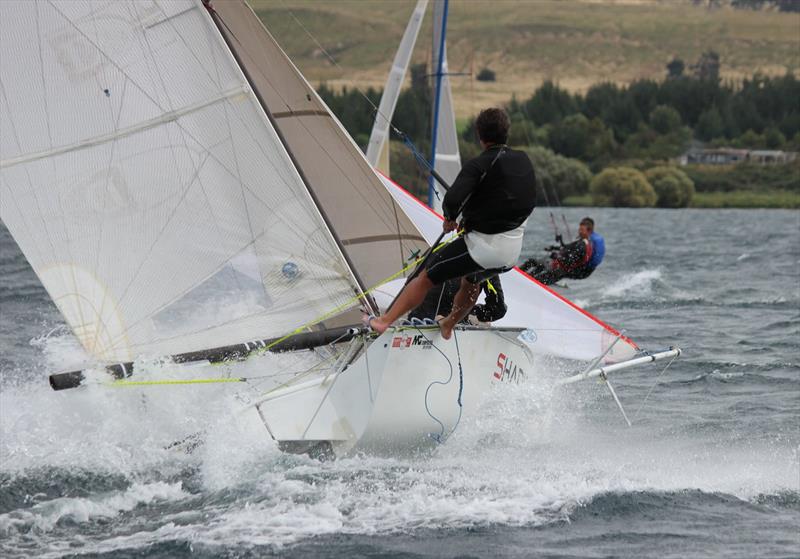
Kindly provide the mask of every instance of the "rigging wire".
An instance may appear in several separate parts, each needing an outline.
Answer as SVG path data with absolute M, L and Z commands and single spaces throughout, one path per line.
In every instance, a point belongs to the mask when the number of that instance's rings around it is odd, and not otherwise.
M 648 391 L 645 397 L 636 411 L 633 417 L 635 421 L 639 414 L 644 407 L 647 401 L 655 388 L 659 383 L 662 376 L 675 360 L 678 357 L 675 354 L 662 370 L 657 377 L 655 381 Z
M 548 195 L 546 186 L 543 181 L 537 180 L 541 189 L 545 202 L 548 208 L 549 219 L 556 239 L 560 238 L 560 232 L 555 218 L 552 211 L 553 206 Z M 530 119 L 524 106 L 524 103 L 518 103 L 526 122 L 522 127 L 523 133 L 525 137 L 527 145 L 533 145 L 532 140 L 529 134 L 527 124 Z

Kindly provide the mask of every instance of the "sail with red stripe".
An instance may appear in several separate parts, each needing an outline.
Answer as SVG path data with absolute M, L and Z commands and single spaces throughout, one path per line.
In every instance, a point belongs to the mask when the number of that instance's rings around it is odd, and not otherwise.
M 516 267 L 502 276 L 502 284 L 508 311 L 502 319 L 492 323 L 497 326 L 525 327 L 528 331 L 526 340 L 533 352 L 578 360 L 591 360 L 601 354 L 621 335 L 619 331 L 581 308 L 553 290 L 543 285 Z M 383 182 L 396 201 L 430 243 L 434 242 L 441 232 L 442 217 L 384 175 Z M 638 346 L 624 335 L 605 356 L 605 362 L 617 362 L 632 358 L 638 351 Z

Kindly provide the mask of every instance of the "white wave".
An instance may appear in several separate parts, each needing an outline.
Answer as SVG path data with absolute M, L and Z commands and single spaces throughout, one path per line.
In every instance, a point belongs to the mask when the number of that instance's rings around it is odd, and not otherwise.
M 134 387 L 108 387 L 110 376 L 99 370 L 87 370 L 84 385 L 76 389 L 54 392 L 49 387 L 47 375 L 58 369 L 49 365 L 28 374 L 34 379 L 22 384 L 7 387 L 0 391 L 0 472 L 15 474 L 40 467 L 75 468 L 128 475 L 157 468 L 167 473 L 178 472 L 189 458 L 179 452 L 165 450 L 166 446 L 191 434 L 206 431 L 220 425 L 235 425 L 234 415 L 258 395 L 297 372 L 309 368 L 312 354 L 306 352 L 294 354 L 265 354 L 236 364 L 236 374 L 255 377 L 246 384 Z M 227 377 L 231 372 L 228 366 L 196 365 L 176 365 L 156 360 L 140 359 L 135 364 L 135 373 L 140 380 Z M 48 362 L 75 357 L 75 348 L 69 335 L 42 337 L 41 343 Z M 262 446 L 268 437 L 262 425 L 258 434 Z M 240 447 L 242 455 L 251 449 Z
M 8 533 L 22 525 L 36 528 L 53 553 L 99 553 L 168 541 L 191 542 L 194 549 L 216 550 L 227 546 L 283 546 L 323 534 L 376 534 L 491 525 L 535 525 L 566 520 L 575 508 L 608 491 L 678 491 L 688 489 L 729 493 L 745 499 L 795 486 L 796 474 L 794 447 L 753 438 L 732 444 L 670 429 L 668 418 L 646 417 L 632 429 L 625 428 L 603 386 L 591 383 L 553 391 L 549 382 L 556 373 L 552 362 L 525 386 L 497 385 L 474 416 L 465 419 L 450 440 L 430 456 L 383 458 L 361 456 L 325 463 L 280 454 L 255 413 L 231 414 L 237 407 L 228 386 L 111 390 L 99 386 L 55 394 L 43 383 L 0 392 L 0 471 L 16 474 L 45 466 L 119 473 L 133 480 L 130 490 L 54 500 L 0 516 L 0 528 Z M 203 494 L 225 495 L 192 514 L 180 509 L 131 534 L 83 536 L 69 548 L 47 532 L 65 517 L 80 523 L 133 510 L 140 504 L 180 501 L 188 496 L 179 484 L 137 483 L 142 473 L 180 473 L 188 459 L 197 467 Z M 200 427 L 208 429 L 205 446 L 190 457 L 163 450 L 164 444 Z M 251 366 L 262 371 L 290 363 L 280 356 L 267 356 Z M 623 383 L 619 393 L 632 415 L 637 407 Z M 178 374 L 167 366 L 153 364 L 151 375 Z
M 591 303 L 592 302 L 588 299 L 582 299 L 576 298 L 571 301 L 575 304 L 575 305 L 583 309 L 584 309 L 588 308 Z
M 100 518 L 112 518 L 123 512 L 131 511 L 139 505 L 154 503 L 158 501 L 175 501 L 189 496 L 183 490 L 180 482 L 173 483 L 156 482 L 147 484 L 134 484 L 124 491 L 118 491 L 81 498 L 58 498 L 36 504 L 29 509 L 14 511 L 0 515 L 0 535 L 7 537 L 14 531 L 48 532 L 61 520 L 68 519 L 76 523 L 84 523 Z
M 608 298 L 615 298 L 627 295 L 641 296 L 650 294 L 653 286 L 657 281 L 661 280 L 662 275 L 660 270 L 656 269 L 645 270 L 629 274 L 623 276 L 602 292 L 602 296 Z
M 79 367 L 90 360 L 77 338 L 73 336 L 66 325 L 61 325 L 51 330 L 47 333 L 31 340 L 31 345 L 41 349 L 45 367 L 56 371 L 68 370 Z
M 651 424 L 627 429 L 618 418 L 596 422 L 594 417 L 583 417 L 574 410 L 614 406 L 595 385 L 580 392 L 541 390 L 532 385 L 519 390 L 502 386 L 482 405 L 481 415 L 463 423 L 450 441 L 427 458 L 382 458 L 362 456 L 322 464 L 302 457 L 280 457 L 273 451 L 260 451 L 261 469 L 234 457 L 226 471 L 228 486 L 240 494 L 236 501 L 203 510 L 203 517 L 183 519 L 168 517 L 156 528 L 89 544 L 82 552 L 106 552 L 126 548 L 140 548 L 163 541 L 191 541 L 194 550 L 214 551 L 231 547 L 269 546 L 279 548 L 308 538 L 329 534 L 353 534 L 368 535 L 412 532 L 418 529 L 453 529 L 493 525 L 528 526 L 567 521 L 574 510 L 605 492 L 680 491 L 688 489 L 734 494 L 744 499 L 794 486 L 796 458 L 791 449 L 752 442 L 737 448 L 707 440 L 698 445 L 679 433 L 654 435 Z M 211 455 L 233 447 L 222 436 L 209 442 Z M 214 478 L 216 489 L 221 488 L 221 476 Z
M 737 262 L 740 262 L 749 258 L 750 256 L 750 254 L 748 253 L 744 253 L 737 257 Z

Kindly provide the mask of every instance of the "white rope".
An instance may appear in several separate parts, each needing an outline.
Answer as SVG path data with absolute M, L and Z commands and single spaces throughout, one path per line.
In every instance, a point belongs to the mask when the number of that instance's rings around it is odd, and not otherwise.
M 639 407 L 634 414 L 633 419 L 635 421 L 654 389 L 659 383 L 661 377 L 676 359 L 679 356 L 676 354 L 667 364 L 662 370 L 656 378 L 656 380 L 649 390 Z

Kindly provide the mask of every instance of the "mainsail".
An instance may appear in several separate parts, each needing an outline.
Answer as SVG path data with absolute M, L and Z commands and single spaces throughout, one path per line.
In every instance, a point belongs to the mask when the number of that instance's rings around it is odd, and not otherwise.
M 432 154 L 431 163 L 434 169 L 448 184 L 452 184 L 461 169 L 461 163 L 447 60 L 446 31 L 448 8 L 448 0 L 434 0 L 433 47 L 432 67 L 434 74 L 434 100 L 432 124 Z M 430 176 L 429 181 L 429 205 L 441 214 L 442 200 L 445 193 L 443 188 Z
M 394 59 L 384 89 L 367 148 L 366 157 L 370 164 L 389 176 L 389 141 L 390 123 L 410 61 L 412 52 L 417 38 L 428 2 L 428 0 L 419 0 L 410 18 Z
M 0 69 L 0 216 L 88 354 L 107 361 L 123 361 L 142 354 L 165 355 L 282 334 L 349 301 L 388 267 L 396 271 L 411 243 L 421 244 L 416 228 L 402 220 L 366 162 L 351 155 L 337 124 L 278 50 L 269 70 L 270 79 L 298 82 L 292 91 L 269 91 L 272 114 L 266 113 L 262 100 L 235 60 L 201 1 L 32 2 L 21 0 L 1 2 Z M 392 240 L 374 240 L 372 230 L 342 227 L 337 240 L 313 199 L 327 196 L 310 186 L 309 181 L 339 183 L 346 173 L 358 191 L 381 188 L 373 203 L 377 222 L 371 224 Z M 284 117 L 284 126 L 319 135 L 306 154 L 290 154 L 270 119 Z M 378 245 L 386 264 L 358 282 L 339 246 L 362 262 L 362 248 Z M 322 164 L 303 176 L 302 167 L 317 156 L 333 165 Z M 251 11 L 238 2 L 230 4 L 232 12 Z M 308 132 L 309 121 L 331 123 Z M 401 249 L 397 238 L 404 234 L 411 237 Z

